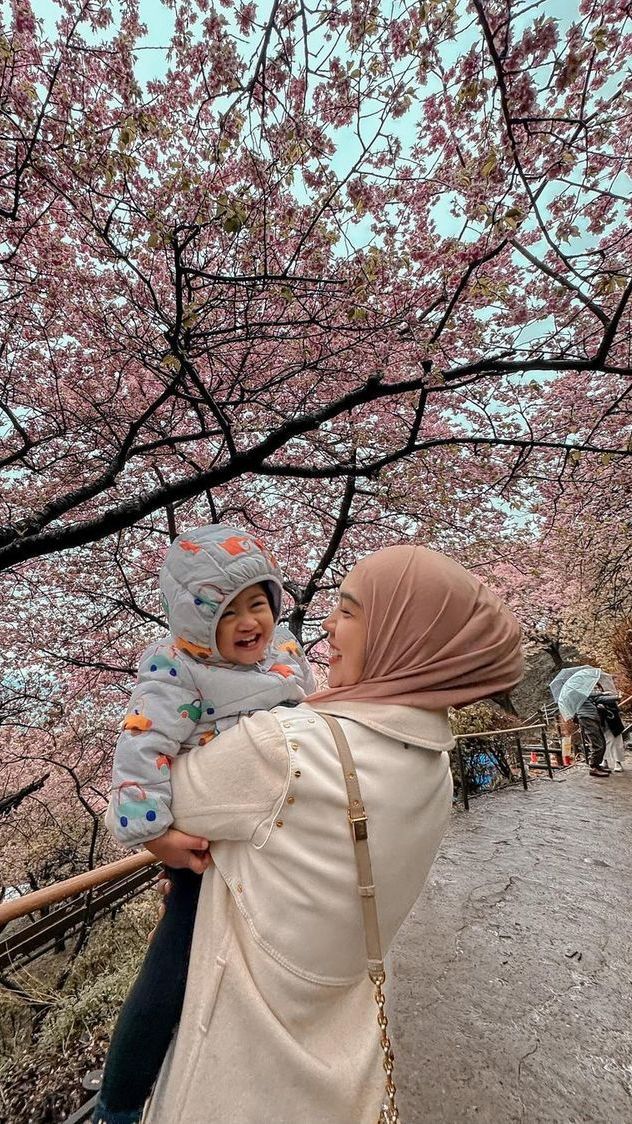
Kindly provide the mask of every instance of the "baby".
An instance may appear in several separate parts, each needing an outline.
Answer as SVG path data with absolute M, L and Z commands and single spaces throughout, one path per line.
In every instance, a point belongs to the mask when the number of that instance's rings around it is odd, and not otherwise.
M 209 525 L 179 536 L 170 546 L 160 573 L 160 589 L 171 632 L 166 640 L 150 645 L 140 657 L 139 672 L 115 751 L 112 794 L 105 823 L 120 842 L 130 846 L 147 845 L 163 858 L 176 855 L 180 869 L 169 870 L 172 884 L 169 907 L 156 932 L 139 975 L 123 1007 L 111 1041 L 100 1099 L 93 1116 L 94 1124 L 137 1124 L 160 1067 L 182 1009 L 200 880 L 195 872 L 207 865 L 196 851 L 209 845 L 177 831 L 172 826 L 170 771 L 172 757 L 195 746 L 206 745 L 220 732 L 234 725 L 241 714 L 300 702 L 316 686 L 305 656 L 290 632 L 278 626 L 283 587 L 277 563 L 261 542 L 243 531 L 224 525 Z

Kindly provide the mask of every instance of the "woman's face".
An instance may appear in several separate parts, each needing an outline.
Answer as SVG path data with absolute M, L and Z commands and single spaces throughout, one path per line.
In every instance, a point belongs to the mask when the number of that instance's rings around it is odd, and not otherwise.
M 349 575 L 343 582 L 340 588 L 338 605 L 322 624 L 328 635 L 330 648 L 328 686 L 333 687 L 347 686 L 357 683 L 361 680 L 364 668 L 367 630 L 365 616 L 358 596 L 354 592 L 353 575 Z

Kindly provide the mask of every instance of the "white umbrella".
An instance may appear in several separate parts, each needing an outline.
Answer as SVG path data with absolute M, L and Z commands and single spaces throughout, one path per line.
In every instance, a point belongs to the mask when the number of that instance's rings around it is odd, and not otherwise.
M 573 718 L 581 706 L 591 694 L 597 684 L 606 693 L 617 693 L 615 684 L 611 676 L 604 672 L 599 668 L 585 667 L 575 671 L 562 686 L 557 700 L 560 713 L 566 718 Z
M 583 671 L 592 671 L 597 670 L 587 665 L 575 665 L 577 666 L 566 667 L 562 669 L 550 683 L 549 688 L 556 703 L 558 702 L 560 691 L 569 678 L 573 676 L 576 672 Z

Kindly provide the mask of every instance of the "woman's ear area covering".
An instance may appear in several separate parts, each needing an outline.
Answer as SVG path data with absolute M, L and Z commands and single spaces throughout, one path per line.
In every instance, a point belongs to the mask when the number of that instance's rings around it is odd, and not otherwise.
M 421 546 L 403 545 L 384 548 L 358 562 L 341 585 L 341 592 L 347 591 L 361 605 L 366 627 L 366 658 L 359 681 L 329 683 L 333 690 L 319 693 L 313 701 L 332 699 L 363 699 L 433 710 L 461 706 L 514 686 L 522 676 L 521 631 L 518 622 L 506 606 L 474 576 L 453 559 Z M 342 603 L 327 620 L 334 622 L 343 615 Z M 336 646 L 335 635 L 325 622 L 332 646 Z

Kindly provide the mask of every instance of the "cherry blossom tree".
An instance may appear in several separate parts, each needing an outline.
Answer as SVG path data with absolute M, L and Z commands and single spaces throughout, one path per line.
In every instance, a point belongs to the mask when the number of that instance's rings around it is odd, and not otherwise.
M 613 647 L 620 671 L 619 683 L 623 694 L 627 700 L 632 696 L 632 616 L 620 620 L 613 638 Z
M 370 473 L 404 454 L 443 443 L 512 448 L 522 458 L 536 445 L 568 450 L 567 433 L 553 424 L 534 433 L 528 410 L 545 372 L 587 389 L 595 372 L 609 380 L 608 401 L 585 405 L 586 449 L 599 449 L 604 410 L 629 387 L 629 205 L 623 190 L 629 114 L 623 70 L 629 47 L 626 6 L 611 0 L 579 5 L 577 20 L 565 28 L 537 6 L 527 15 L 510 3 L 400 5 L 274 3 L 257 17 L 256 5 L 223 5 L 226 15 L 194 0 L 178 5 L 164 75 L 139 84 L 135 51 L 144 33 L 136 3 L 63 3 L 54 33 L 46 34 L 27 0 L 15 0 L 13 33 L 3 41 L 4 167 L 1 214 L 4 220 L 6 466 L 11 469 L 0 546 L 4 566 L 121 531 L 162 506 L 254 473 L 276 479 Z M 605 444 L 616 459 L 627 451 L 619 439 Z

